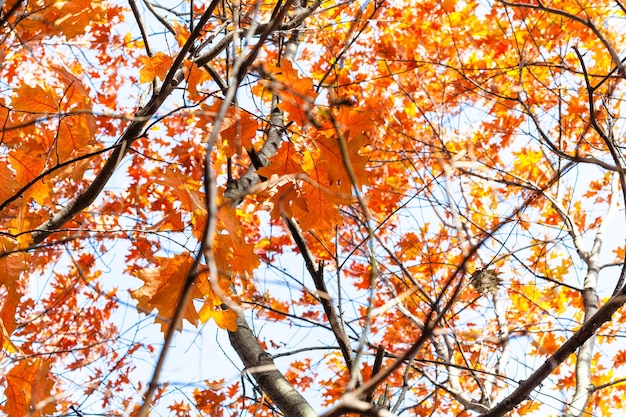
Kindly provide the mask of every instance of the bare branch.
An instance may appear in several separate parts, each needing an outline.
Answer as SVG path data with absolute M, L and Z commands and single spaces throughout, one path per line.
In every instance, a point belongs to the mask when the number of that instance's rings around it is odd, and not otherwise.
M 334 335 L 337 341 L 349 371 L 358 373 L 357 378 L 360 378 L 360 371 L 355 368 L 354 353 L 350 341 L 343 324 L 333 305 L 324 280 L 323 269 L 322 264 L 315 265 L 314 260 L 297 225 L 293 221 L 283 214 L 283 219 L 286 224 L 304 259 L 307 270 L 312 278 L 317 290 L 317 296 L 321 303 Z M 363 381 L 359 379 L 359 386 Z

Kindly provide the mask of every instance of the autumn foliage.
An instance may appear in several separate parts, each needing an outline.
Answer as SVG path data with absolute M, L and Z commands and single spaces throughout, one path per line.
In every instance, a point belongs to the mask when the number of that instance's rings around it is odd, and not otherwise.
M 11 0 L 0 2 L 0 161 L 0 411 L 7 416 L 82 415 L 284 415 L 288 416 L 391 415 L 614 415 L 626 409 L 626 351 L 624 347 L 626 168 L 622 107 L 626 74 L 625 4 L 607 0 L 446 0 L 182 1 L 178 2 Z M 190 364 L 194 372 L 176 370 Z

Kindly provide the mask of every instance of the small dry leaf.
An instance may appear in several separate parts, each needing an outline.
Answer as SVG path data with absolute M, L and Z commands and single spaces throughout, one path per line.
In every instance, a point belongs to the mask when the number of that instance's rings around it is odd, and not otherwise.
M 480 294 L 484 294 L 489 293 L 495 294 L 498 290 L 498 286 L 503 281 L 497 275 L 496 271 L 493 269 L 480 269 L 473 273 L 470 279 L 470 283 Z

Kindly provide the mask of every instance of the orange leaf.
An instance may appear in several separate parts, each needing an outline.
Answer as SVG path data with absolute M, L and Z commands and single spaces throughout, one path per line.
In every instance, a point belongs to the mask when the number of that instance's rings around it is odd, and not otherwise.
M 185 78 L 187 82 L 187 91 L 191 100 L 199 100 L 204 97 L 198 92 L 198 87 L 203 83 L 211 79 L 207 72 L 201 69 L 196 65 L 189 61 L 185 61 Z
M 0 257 L 0 286 L 4 286 L 8 293 L 5 295 L 0 313 L 0 322 L 2 323 L 3 329 L 9 335 L 15 330 L 16 326 L 15 318 L 18 304 L 20 303 L 19 282 L 20 276 L 27 266 L 26 260 L 28 255 L 23 252 L 16 252 Z M 5 253 L 18 249 L 19 245 L 17 240 L 4 236 L 0 236 L 0 253 Z
M 250 150 L 252 147 L 252 142 L 256 135 L 256 133 L 259 128 L 259 121 L 249 113 L 242 110 L 234 106 L 230 106 L 220 126 L 220 134 L 223 150 L 226 157 L 230 157 L 236 154 L 241 154 L 243 148 Z M 203 112 L 203 119 L 209 122 L 213 123 L 222 105 L 222 100 L 216 99 L 212 105 L 201 105 Z
M 20 248 L 27 248 L 32 242 L 31 233 L 27 233 L 31 231 L 42 222 L 42 213 L 40 212 L 31 210 L 29 204 L 21 204 L 17 213 L 11 220 L 8 227 L 11 234 L 19 236 L 17 238 Z
M 19 185 L 15 178 L 15 173 L 6 165 L 6 161 L 2 161 L 0 164 L 0 203 L 2 203 L 14 195 L 15 191 L 18 189 Z
M 213 319 L 220 328 L 233 332 L 237 330 L 237 313 L 232 310 L 222 308 L 223 301 L 215 294 L 209 283 L 205 279 L 198 284 L 204 296 L 204 303 L 199 312 L 199 319 L 201 323 L 206 323 L 209 319 Z M 222 280 L 220 284 L 224 293 L 229 289 L 230 283 L 226 280 Z
M 339 213 L 338 205 L 350 201 L 346 199 L 343 199 L 339 196 L 320 187 L 304 182 L 301 188 L 300 197 L 305 204 L 305 208 L 299 204 L 292 205 L 292 210 L 302 229 L 318 231 L 321 235 L 333 231 L 335 227 L 344 223 L 343 216 Z
M 622 349 L 619 349 L 613 358 L 613 364 L 616 368 L 617 367 L 624 365 L 626 362 L 626 350 Z
M 161 324 L 161 330 L 165 332 L 167 323 L 164 319 L 171 318 L 178 302 L 182 288 L 193 262 L 191 254 L 183 253 L 170 258 L 156 257 L 159 263 L 158 267 L 143 268 L 134 273 L 136 277 L 143 281 L 144 285 L 138 289 L 130 291 L 132 297 L 137 300 L 138 304 L 144 311 L 150 311 L 157 309 L 160 317 L 156 317 L 156 322 Z M 183 318 L 192 323 L 196 323 L 198 319 L 198 314 L 190 301 L 185 308 Z M 191 293 L 192 298 L 201 298 L 202 295 L 195 285 Z M 178 330 L 182 328 L 182 320 L 175 324 Z
M 323 135 L 318 135 L 315 139 L 316 144 L 320 147 L 319 159 L 314 169 L 318 172 L 322 171 L 326 173 L 328 178 L 328 183 L 324 184 L 338 191 L 348 194 L 351 192 L 351 183 L 341 150 L 339 139 L 335 137 L 327 137 Z M 363 142 L 363 136 L 359 135 L 354 138 L 343 137 L 347 148 L 347 157 L 359 184 L 357 186 L 369 184 L 368 174 L 366 168 L 368 157 L 358 154 Z
M 213 252 L 217 266 L 220 271 L 228 271 L 237 276 L 244 281 L 248 279 L 259 265 L 259 258 L 254 251 L 255 245 L 251 243 L 247 243 L 244 230 L 235 209 L 229 206 L 223 205 L 219 208 L 217 215 L 217 231 L 213 243 Z M 212 291 L 202 289 L 202 292 L 209 296 L 213 296 Z M 230 285 L 230 282 L 222 289 L 226 292 Z M 213 304 L 213 307 L 221 305 L 221 301 Z
M 75 1 L 56 1 L 52 10 L 56 9 L 58 16 L 54 22 L 55 29 L 60 33 L 64 35 L 69 39 L 84 33 L 88 25 L 95 23 L 104 23 L 106 20 L 106 10 L 101 1 L 91 1 L 87 2 Z
M 10 336 L 16 328 L 16 313 L 21 297 L 18 289 L 20 276 L 27 266 L 26 259 L 27 255 L 23 252 L 16 252 L 0 258 L 0 285 L 5 287 L 7 292 L 3 300 L 2 308 L 0 311 L 0 323 L 2 335 L 0 337 L 2 343 L 2 347 L 9 352 L 14 352 L 18 350 L 10 339 Z M 5 236 L 0 236 L 0 254 L 9 252 L 18 248 L 18 241 Z
M 66 115 L 58 118 L 58 128 L 51 128 L 42 122 L 25 130 L 20 142 L 14 144 L 13 154 L 22 148 L 23 153 L 28 154 L 25 158 L 14 157 L 12 164 L 16 170 L 18 182 L 23 183 L 20 177 L 20 169 L 17 163 L 33 167 L 30 173 L 30 179 L 39 174 L 47 159 L 44 155 L 52 155 L 62 161 L 77 153 L 84 154 L 93 143 L 96 127 L 95 118 L 91 111 L 91 102 L 85 87 L 77 77 L 60 67 L 51 67 L 62 91 L 58 92 L 54 88 L 37 86 L 33 87 L 23 84 L 13 92 L 12 103 L 20 118 L 18 122 L 23 123 L 35 120 L 43 115 L 49 117 L 56 114 L 80 111 L 79 114 Z
M 268 293 L 264 296 L 265 301 L 269 301 L 269 308 L 260 314 L 269 320 L 276 321 L 285 320 L 286 316 L 290 310 L 290 303 L 285 302 L 277 299 L 273 297 Z
M 225 393 L 219 393 L 215 392 L 212 388 L 208 388 L 203 390 L 197 389 L 194 390 L 193 396 L 196 403 L 196 407 L 208 415 L 218 417 L 223 415 L 223 410 L 221 406 L 226 399 Z
M 186 26 L 181 25 L 177 22 L 175 21 L 173 25 L 173 28 L 175 32 L 175 38 L 180 46 L 182 47 L 187 41 L 191 34 L 189 30 Z
M 105 23 L 107 16 L 107 10 L 101 1 L 91 1 L 87 2 L 75 1 L 45 1 L 45 6 L 27 7 L 28 12 L 23 19 L 20 19 L 16 27 L 20 38 L 23 42 L 47 36 L 53 36 L 64 35 L 67 39 L 71 39 L 79 35 L 84 34 L 89 25 Z
M 530 414 L 535 411 L 539 410 L 541 403 L 540 401 L 530 400 L 525 400 L 516 408 L 516 412 L 520 415 Z
M 217 264 L 219 269 L 233 271 L 231 272 L 242 277 L 249 277 L 259 265 L 259 258 L 254 252 L 254 244 L 248 243 L 230 234 L 219 234 L 215 236 L 214 245 L 214 250 Z
M 14 90 L 12 101 L 12 106 L 16 111 L 28 114 L 39 113 L 57 113 L 59 109 L 58 100 L 55 93 L 48 89 L 45 89 L 38 85 L 33 88 L 26 84 L 22 84 L 18 89 Z
M 154 56 L 150 57 L 146 56 L 140 57 L 139 60 L 142 66 L 140 70 L 140 82 L 145 83 L 152 82 L 157 76 L 163 81 L 173 62 L 173 58 L 162 52 L 157 52 Z
M 176 203 L 181 205 L 182 210 L 189 212 L 197 210 L 203 211 L 205 207 L 203 200 L 204 195 L 200 192 L 201 184 L 173 167 L 167 167 L 163 172 L 159 172 L 155 177 L 153 183 L 165 186 L 164 194 L 169 202 L 172 206 Z M 163 207 L 163 211 L 170 211 L 171 207 Z
M 283 213 L 289 218 L 293 217 L 292 204 L 297 204 L 301 210 L 306 211 L 307 209 L 306 202 L 302 197 L 301 199 L 295 190 L 295 186 L 291 182 L 278 187 L 271 199 L 273 204 L 271 215 L 273 219 L 279 219 Z
M 299 126 L 303 126 L 308 123 L 309 118 L 308 114 L 312 107 L 317 95 L 313 83 L 310 78 L 302 78 L 290 61 L 281 61 L 281 67 L 276 67 L 271 70 L 274 81 L 270 84 L 270 88 L 279 94 L 282 100 L 278 107 L 290 114 L 290 120 L 296 122 Z
M 302 173 L 302 155 L 296 151 L 292 143 L 290 142 L 283 142 L 275 155 L 270 159 L 270 163 L 268 166 L 259 168 L 257 171 L 258 174 L 266 178 L 270 178 L 273 174 L 280 176 L 296 173 Z
M 191 410 L 191 406 L 189 403 L 182 401 L 179 402 L 175 401 L 174 403 L 168 406 L 169 410 L 175 413 L 174 415 L 180 416 L 184 416 L 188 415 Z
M 6 385 L 5 389 L 6 403 L 2 406 L 2 410 L 9 416 L 42 416 L 55 413 L 55 403 L 52 399 L 52 390 L 55 382 L 50 378 L 50 362 L 40 358 L 21 360 L 12 368 L 11 368 L 6 376 Z
M 15 171 L 15 177 L 20 187 L 25 185 L 38 176 L 44 170 L 46 160 L 37 154 L 28 149 L 22 148 L 18 148 L 10 151 L 9 159 L 12 167 Z M 52 185 L 50 181 L 42 180 L 38 181 L 28 188 L 22 196 L 24 201 L 29 202 L 32 198 L 38 205 L 43 206 L 53 194 Z M 26 229 L 21 229 L 18 231 L 23 231 Z
M 247 112 L 235 110 L 231 116 L 231 120 L 229 120 L 228 127 L 222 128 L 220 132 L 222 136 L 223 141 L 227 141 L 230 149 L 226 151 L 227 156 L 231 156 L 235 153 L 242 154 L 243 149 L 249 150 L 253 148 L 252 140 L 255 138 L 259 123 L 257 119 Z
M 551 355 L 561 346 L 563 342 L 562 337 L 558 336 L 551 332 L 546 332 L 541 338 L 538 347 L 539 352 L 544 355 Z
M 10 339 L 10 335 L 4 324 L 2 320 L 0 320 L 0 345 L 3 350 L 9 353 L 15 353 L 20 351 Z

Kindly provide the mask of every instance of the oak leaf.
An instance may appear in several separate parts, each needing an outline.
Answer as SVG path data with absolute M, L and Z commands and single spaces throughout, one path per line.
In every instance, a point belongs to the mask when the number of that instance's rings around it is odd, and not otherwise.
M 244 150 L 251 150 L 253 146 L 253 141 L 260 126 L 259 121 L 248 112 L 234 106 L 230 106 L 227 110 L 219 129 L 222 149 L 226 157 L 231 157 L 236 154 L 242 155 Z M 205 122 L 214 123 L 217 115 L 222 105 L 222 100 L 216 99 L 212 105 L 201 105 L 203 118 Z M 202 127 L 205 123 L 200 124 Z
M 222 205 L 219 209 L 217 215 L 217 226 L 218 232 L 215 236 L 213 244 L 213 250 L 215 255 L 218 268 L 224 271 L 230 271 L 234 274 L 244 279 L 250 276 L 259 265 L 260 262 L 258 257 L 254 252 L 254 244 L 246 241 L 246 231 L 244 230 L 240 216 L 235 209 L 229 206 Z
M 173 61 L 172 57 L 162 52 L 158 52 L 153 56 L 145 56 L 138 58 L 141 65 L 140 73 L 140 83 L 148 83 L 154 81 L 158 76 L 162 81 L 171 67 Z
M 106 9 L 104 4 L 100 1 L 91 1 L 87 2 L 75 1 L 56 1 L 53 8 L 50 12 L 51 15 L 58 13 L 58 17 L 54 21 L 54 26 L 57 31 L 65 36 L 69 39 L 73 38 L 84 33 L 88 25 L 96 23 L 102 23 L 106 22 Z
M 30 170 L 28 181 L 38 175 L 46 164 L 62 162 L 68 160 L 72 155 L 86 153 L 94 143 L 96 124 L 87 90 L 78 78 L 63 68 L 51 67 L 51 75 L 59 82 L 58 89 L 48 86 L 37 85 L 33 87 L 23 84 L 13 91 L 12 103 L 18 117 L 14 124 L 26 124 L 28 129 L 20 129 L 21 135 L 16 137 L 14 141 L 9 143 L 12 147 L 13 165 L 17 172 L 17 179 L 22 185 L 27 178 L 20 178 L 20 170 L 16 165 L 17 161 Z M 31 157 L 21 158 L 13 155 L 23 147 L 24 153 L 29 153 Z M 59 125 L 55 128 L 44 123 L 55 117 Z
M 283 60 L 280 67 L 275 67 L 270 70 L 273 81 L 269 83 L 269 88 L 277 93 L 282 100 L 278 107 L 289 114 L 289 120 L 293 121 L 300 126 L 306 125 L 309 120 L 309 114 L 317 97 L 317 93 L 310 78 L 302 77 L 290 61 Z
M 205 276 L 199 276 L 197 286 L 203 295 L 204 303 L 199 312 L 199 321 L 204 324 L 212 318 L 220 328 L 233 332 L 237 330 L 237 313 L 231 309 L 225 308 L 226 302 L 233 302 L 233 299 L 225 300 L 221 299 L 219 295 L 213 290 L 212 284 Z M 218 279 L 220 288 L 219 289 L 223 297 L 230 297 L 231 292 L 229 279 L 220 277 Z
M 322 234 L 332 231 L 335 227 L 344 223 L 344 219 L 339 211 L 338 206 L 352 201 L 344 196 L 334 193 L 322 187 L 304 181 L 301 186 L 300 197 L 304 204 L 292 204 L 291 208 L 295 217 L 303 230 L 312 230 Z
M 256 172 L 262 177 L 269 178 L 273 175 L 282 176 L 295 173 L 302 173 L 303 171 L 301 167 L 302 163 L 302 156 L 295 148 L 292 142 L 283 142 L 275 155 L 270 158 L 270 164 L 267 166 L 259 168 Z
M 616 367 L 623 366 L 626 362 L 626 350 L 624 349 L 619 349 L 613 358 L 613 363 Z
M 55 36 L 64 35 L 68 40 L 84 34 L 89 25 L 106 23 L 107 10 L 101 1 L 94 1 L 84 2 L 78 1 L 46 0 L 42 8 L 40 2 L 28 4 L 23 18 L 18 19 L 16 29 L 22 42 L 38 39 L 48 36 Z
M 7 166 L 5 160 L 0 163 L 0 204 L 4 202 L 9 198 L 12 197 L 19 186 L 18 182 L 15 179 L 15 175 L 13 171 Z
M 243 278 L 251 276 L 252 272 L 258 267 L 259 263 L 258 257 L 254 252 L 254 244 L 248 243 L 237 237 L 229 234 L 216 234 L 214 242 L 214 251 L 218 268 L 225 271 L 229 271 Z
M 25 114 L 48 113 L 55 114 L 59 110 L 57 94 L 49 88 L 44 88 L 39 85 L 32 87 L 27 84 L 23 84 L 13 92 L 12 105 L 16 112 Z
M 143 268 L 133 273 L 138 278 L 145 284 L 141 287 L 130 291 L 131 296 L 138 302 L 138 306 L 147 311 L 158 310 L 159 314 L 155 321 L 161 325 L 161 329 L 164 333 L 168 324 L 167 319 L 171 318 L 178 302 L 184 284 L 194 261 L 189 253 L 181 253 L 170 258 L 156 257 L 159 263 L 156 267 Z M 194 324 L 198 321 L 198 313 L 190 301 L 185 308 L 182 318 Z M 191 294 L 192 298 L 203 298 L 201 293 L 195 285 Z M 178 330 L 182 328 L 182 320 L 174 324 Z
M 368 156 L 361 155 L 359 152 L 363 144 L 363 135 L 358 135 L 353 138 L 347 138 L 327 137 L 323 135 L 317 135 L 315 138 L 316 145 L 320 148 L 319 159 L 316 163 L 312 161 L 316 167 L 308 166 L 309 170 L 321 171 L 325 172 L 329 182 L 325 185 L 336 191 L 348 194 L 351 192 L 351 181 L 346 168 L 346 163 L 342 154 L 340 141 L 344 141 L 346 147 L 348 163 L 350 164 L 358 182 L 355 186 L 369 185 L 368 173 L 366 167 Z
M 216 392 L 210 388 L 208 388 L 203 390 L 195 389 L 193 394 L 194 400 L 196 403 L 196 407 L 208 415 L 219 417 L 223 415 L 223 409 L 222 405 L 226 398 L 225 394 Z
M 54 382 L 50 375 L 50 361 L 39 358 L 32 358 L 19 361 L 11 368 L 6 376 L 6 385 L 5 389 L 6 401 L 1 408 L 8 416 L 15 416 L 15 417 L 28 415 L 38 417 L 55 413 L 55 403 L 52 399 L 52 390 L 54 386 Z

